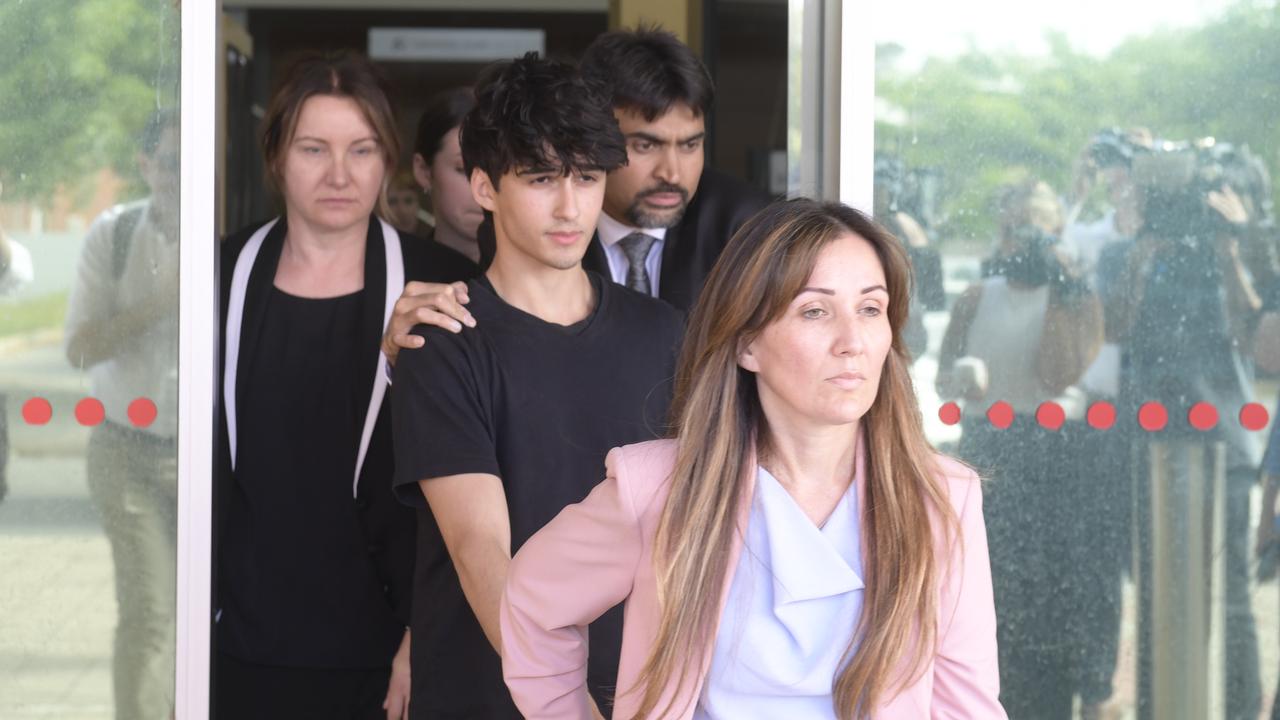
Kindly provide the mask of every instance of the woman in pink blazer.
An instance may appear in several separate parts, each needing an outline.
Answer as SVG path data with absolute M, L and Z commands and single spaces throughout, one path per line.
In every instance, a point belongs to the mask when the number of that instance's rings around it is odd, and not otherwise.
M 689 324 L 676 379 L 672 439 L 614 449 L 607 461 L 607 478 L 581 503 L 568 508 L 524 545 L 511 564 L 501 614 L 504 675 L 518 707 L 528 718 L 591 718 L 595 713 L 586 689 L 587 624 L 611 607 L 625 600 L 625 623 L 614 718 L 729 718 L 1001 718 L 993 601 L 979 480 L 970 469 L 933 451 L 924 436 L 900 336 L 910 300 L 910 267 L 900 243 L 860 213 L 840 204 L 797 200 L 769 206 L 734 236 L 710 276 Z

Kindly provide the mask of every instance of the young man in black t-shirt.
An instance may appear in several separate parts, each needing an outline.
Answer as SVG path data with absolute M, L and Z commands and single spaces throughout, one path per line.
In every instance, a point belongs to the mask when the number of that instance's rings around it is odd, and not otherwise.
M 394 373 L 393 414 L 396 445 L 396 490 L 402 501 L 431 510 L 420 514 L 413 622 L 411 715 L 416 718 L 520 718 L 502 681 L 497 610 L 511 554 L 565 506 L 580 501 L 603 476 L 603 459 L 610 448 L 662 435 L 682 322 L 671 306 L 583 270 L 581 263 L 603 204 L 605 174 L 626 162 L 624 141 L 605 98 L 570 66 L 530 56 L 488 70 L 477 86 L 477 107 L 464 119 L 460 142 L 476 200 L 493 216 L 498 252 L 485 275 L 467 285 L 468 309 L 476 324 L 458 333 L 419 325 L 425 347 L 400 352 Z M 621 612 L 616 608 L 591 627 L 588 685 L 605 711 L 613 694 L 621 636 Z

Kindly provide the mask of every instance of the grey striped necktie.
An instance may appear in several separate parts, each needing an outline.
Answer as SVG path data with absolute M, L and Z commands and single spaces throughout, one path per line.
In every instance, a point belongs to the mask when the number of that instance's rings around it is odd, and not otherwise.
M 647 295 L 652 295 L 651 281 L 646 267 L 648 254 L 656 240 L 653 236 L 639 232 L 634 232 L 621 239 L 619 243 L 628 261 L 628 268 L 626 278 L 626 286 Z

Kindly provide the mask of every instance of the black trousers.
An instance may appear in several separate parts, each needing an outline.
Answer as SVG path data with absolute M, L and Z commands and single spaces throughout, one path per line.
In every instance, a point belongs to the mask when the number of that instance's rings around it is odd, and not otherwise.
M 243 662 L 220 652 L 217 656 L 213 687 L 213 719 L 222 720 L 385 720 L 386 715 L 381 706 L 385 697 L 391 669 L 327 669 L 275 667 Z

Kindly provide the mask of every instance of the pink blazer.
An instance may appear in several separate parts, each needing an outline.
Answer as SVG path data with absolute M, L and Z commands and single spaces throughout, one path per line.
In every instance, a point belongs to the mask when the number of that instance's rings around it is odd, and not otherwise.
M 504 677 L 518 708 L 530 720 L 586 720 L 590 717 L 586 684 L 587 624 L 618 603 L 626 599 L 623 637 L 614 718 L 632 720 L 643 692 L 633 689 L 651 648 L 659 619 L 652 547 L 675 459 L 675 441 L 663 440 L 617 448 L 607 456 L 607 478 L 581 503 L 568 507 L 526 543 L 512 561 L 500 610 Z M 940 558 L 947 558 L 940 584 L 937 652 L 917 681 L 873 710 L 875 720 L 918 720 L 922 718 L 1007 718 L 998 700 L 999 685 L 995 617 L 980 482 L 971 469 L 943 455 L 936 462 L 949 492 L 963 537 L 963 553 L 936 534 Z M 674 687 L 667 687 L 660 708 L 671 697 L 679 719 L 691 719 L 701 690 L 701 676 L 676 697 Z M 728 566 L 736 568 L 743 533 L 739 532 Z M 857 477 L 860 507 L 865 507 L 865 482 L 860 472 Z M 739 512 L 743 528 L 750 512 L 749 494 Z M 704 675 L 714 648 L 707 647 L 703 661 Z M 722 609 L 732 578 L 732 571 L 722 591 Z

